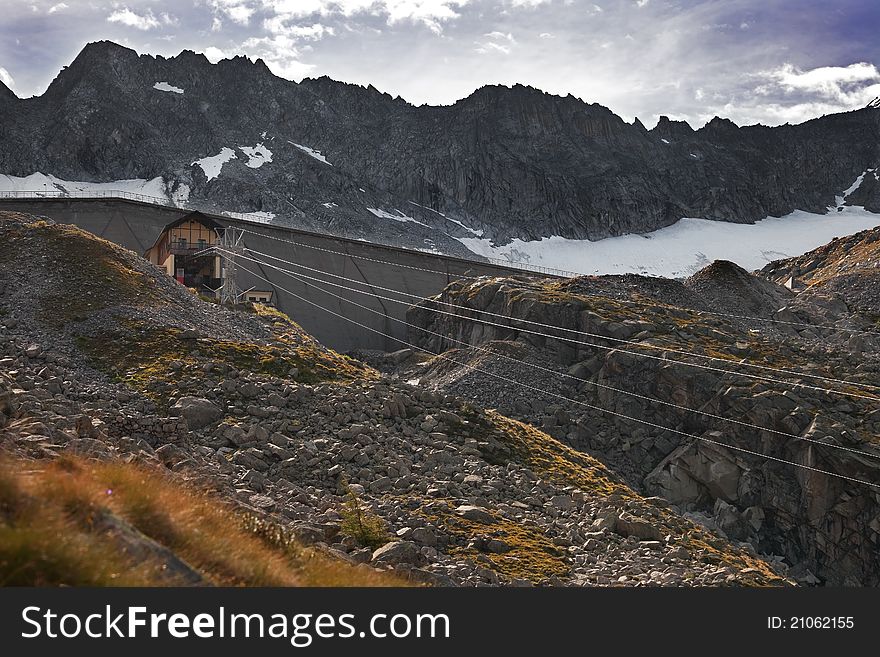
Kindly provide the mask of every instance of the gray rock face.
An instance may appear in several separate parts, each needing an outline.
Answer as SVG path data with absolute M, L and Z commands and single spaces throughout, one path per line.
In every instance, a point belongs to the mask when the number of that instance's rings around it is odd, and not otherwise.
M 718 117 L 699 130 L 663 118 L 653 130 L 625 122 L 605 107 L 524 87 L 487 86 L 449 107 L 416 107 L 379 91 L 322 78 L 293 83 L 273 76 L 263 62 L 238 57 L 211 65 L 203 56 L 187 51 L 169 59 L 147 56 L 109 42 L 90 43 L 39 98 L 20 100 L 0 89 L 0 172 L 11 174 L 51 173 L 66 180 L 109 180 L 163 177 L 169 193 L 190 187 L 190 202 L 206 209 L 274 212 L 275 221 L 350 236 L 466 254 L 464 246 L 452 238 L 472 235 L 453 219 L 499 242 L 555 236 L 592 239 L 656 229 L 686 216 L 745 223 L 799 209 L 822 212 L 865 170 L 878 165 L 880 110 L 873 108 L 823 117 L 797 126 L 740 127 Z M 226 147 L 237 155 L 211 180 L 193 161 L 220 153 Z M 850 200 L 880 211 L 877 179 L 869 174 Z M 253 147 L 260 142 L 272 152 L 272 161 L 253 168 L 241 146 Z M 153 89 L 160 80 L 184 89 L 183 95 Z M 417 220 L 403 222 L 371 213 L 368 207 Z M 297 144 L 319 151 L 329 164 L 300 149 Z
M 874 437 L 880 429 L 880 412 L 870 395 L 880 378 L 880 342 L 875 335 L 878 312 L 877 279 L 880 230 L 838 240 L 796 259 L 775 263 L 755 276 L 729 263 L 716 262 L 684 282 L 631 276 L 585 277 L 562 282 L 520 277 L 451 284 L 440 296 L 413 307 L 406 316 L 413 327 L 408 341 L 450 359 L 405 371 L 445 393 L 459 395 L 541 428 L 554 437 L 599 457 L 633 486 L 706 519 L 706 524 L 767 554 L 783 555 L 789 563 L 831 585 L 873 585 L 880 581 L 880 566 L 874 556 L 880 532 L 878 497 L 866 483 L 880 480 L 880 457 Z M 660 541 L 644 518 L 632 524 L 625 516 L 597 518 L 593 531 L 613 531 L 645 541 Z M 813 285 L 797 295 L 776 283 L 795 268 Z M 456 309 L 454 315 L 431 312 L 438 301 Z M 844 389 L 830 379 L 845 380 L 852 388 Z
M 203 428 L 217 421 L 222 417 L 223 413 L 221 409 L 208 399 L 193 397 L 183 397 L 176 402 L 172 407 L 172 411 L 185 419 L 189 428 L 194 430 Z

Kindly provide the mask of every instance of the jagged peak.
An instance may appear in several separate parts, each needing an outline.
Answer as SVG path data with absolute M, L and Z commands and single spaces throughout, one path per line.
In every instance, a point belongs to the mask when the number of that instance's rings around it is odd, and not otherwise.
M 658 121 L 657 127 L 662 125 L 667 126 L 676 126 L 685 127 L 693 132 L 693 129 L 687 121 L 683 120 L 677 120 L 671 119 L 666 115 L 660 115 Z
M 710 121 L 706 123 L 703 129 L 717 130 L 734 128 L 737 129 L 740 127 L 731 120 L 727 118 L 723 118 L 715 115 Z
M 90 42 L 85 45 L 74 60 L 71 67 L 78 63 L 76 62 L 91 61 L 97 58 L 105 58 L 111 55 L 133 57 L 137 58 L 139 56 L 137 52 L 132 49 L 109 40 L 102 40 L 100 41 Z
M 16 94 L 0 80 L 0 101 L 17 100 L 18 98 Z

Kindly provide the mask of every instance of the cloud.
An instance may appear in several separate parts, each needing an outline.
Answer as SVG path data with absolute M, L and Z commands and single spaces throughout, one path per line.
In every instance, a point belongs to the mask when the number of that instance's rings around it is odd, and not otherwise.
M 219 48 L 214 46 L 209 46 L 203 50 L 203 53 L 208 60 L 212 63 L 216 63 L 222 59 L 228 58 L 226 52 Z
M 270 37 L 251 37 L 241 44 L 240 48 L 249 56 L 263 59 L 268 67 L 274 74 L 287 79 L 297 80 L 309 74 L 316 66 L 301 61 L 301 51 L 297 47 L 297 42 L 296 38 L 286 34 L 277 34 Z
M 0 81 L 7 87 L 11 90 L 15 91 L 15 81 L 11 74 L 4 68 L 0 66 Z
M 477 42 L 475 50 L 478 54 L 483 54 L 500 53 L 508 56 L 512 50 L 511 46 L 517 42 L 511 32 L 506 33 L 499 31 L 493 31 L 483 35 L 487 40 L 481 42 Z
M 639 8 L 643 8 L 648 5 L 650 0 L 637 0 L 636 4 Z
M 757 74 L 769 80 L 769 84 L 759 87 L 759 93 L 767 94 L 779 87 L 787 93 L 798 93 L 813 94 L 819 97 L 846 103 L 851 102 L 856 98 L 861 98 L 866 87 L 866 83 L 880 81 L 880 72 L 874 64 L 866 62 L 857 62 L 844 67 L 821 67 L 804 71 L 787 62 L 777 69 Z
M 124 6 L 125 7 L 115 9 L 106 19 L 108 22 L 117 23 L 145 31 L 157 28 L 161 25 L 175 25 L 178 19 L 167 13 L 161 13 L 158 18 L 156 17 L 151 9 L 147 8 L 145 12 L 140 14 Z
M 511 33 L 505 33 L 498 31 L 492 31 L 483 35 L 491 39 L 505 40 L 511 43 L 515 43 L 515 39 Z
M 511 6 L 516 8 L 521 7 L 536 7 L 543 4 L 549 3 L 552 0 L 507 0 L 507 3 Z
M 554 39 L 555 35 L 551 33 L 547 32 L 543 32 L 539 34 L 539 38 L 544 39 Z
M 70 7 L 65 2 L 61 2 L 51 6 L 48 10 L 47 14 L 53 14 L 57 12 L 62 11 Z
M 384 16 L 390 26 L 404 21 L 424 25 L 437 34 L 442 33 L 444 23 L 460 17 L 458 10 L 474 0 L 207 0 L 209 6 L 218 14 L 245 25 L 255 12 L 266 15 L 269 21 L 277 19 L 283 21 L 319 16 L 325 17 L 338 16 L 349 18 L 359 14 Z M 525 4 L 539 4 L 547 0 L 526 0 Z
M 287 18 L 283 16 L 276 16 L 264 21 L 263 25 L 266 30 L 272 34 L 277 35 L 284 35 L 292 39 L 313 40 L 318 40 L 326 36 L 331 36 L 335 34 L 334 28 L 317 23 L 311 25 L 287 24 Z

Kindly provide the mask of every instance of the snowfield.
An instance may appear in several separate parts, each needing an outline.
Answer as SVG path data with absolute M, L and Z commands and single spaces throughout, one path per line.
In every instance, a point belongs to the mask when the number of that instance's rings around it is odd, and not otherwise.
M 178 94 L 184 94 L 184 89 L 174 86 L 164 81 L 160 82 L 156 82 L 153 86 L 153 89 L 166 92 L 170 92 Z
M 43 193 L 54 196 L 67 194 L 74 196 L 78 194 L 110 194 L 114 192 L 122 192 L 140 195 L 164 201 L 170 200 L 176 205 L 183 205 L 189 198 L 190 188 L 184 184 L 178 185 L 177 189 L 172 191 L 161 176 L 150 180 L 142 179 L 129 179 L 106 182 L 69 181 L 38 172 L 25 177 L 17 177 L 0 173 L 0 192 L 28 192 Z
M 313 158 L 327 165 L 332 166 L 332 164 L 327 160 L 325 156 L 318 151 L 306 146 L 290 141 L 287 142 L 304 152 Z
M 259 168 L 264 164 L 272 162 L 272 153 L 269 149 L 265 147 L 263 143 L 259 143 L 253 147 L 239 146 L 240 150 L 249 158 L 245 165 L 251 168 Z
M 843 206 L 841 210 L 833 209 L 826 215 L 797 211 L 780 218 L 769 217 L 753 224 L 737 224 L 686 217 L 671 226 L 642 235 L 628 235 L 596 241 L 568 239 L 556 236 L 534 241 L 515 240 L 507 245 L 494 246 L 489 239 L 458 238 L 468 249 L 482 256 L 589 274 L 614 274 L 633 273 L 669 277 L 687 277 L 717 259 L 731 260 L 749 271 L 761 268 L 773 260 L 801 255 L 832 240 L 880 225 L 880 215 L 859 207 Z
M 210 156 L 192 162 L 192 165 L 197 165 L 201 167 L 206 176 L 208 181 L 218 177 L 222 170 L 223 165 L 230 160 L 237 159 L 235 152 L 232 148 L 224 147 L 218 155 Z

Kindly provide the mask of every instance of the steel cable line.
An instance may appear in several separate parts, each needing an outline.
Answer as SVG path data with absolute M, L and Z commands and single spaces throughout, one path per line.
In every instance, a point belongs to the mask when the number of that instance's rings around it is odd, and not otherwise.
M 847 451 L 871 458 L 880 458 L 880 453 L 876 454 L 844 446 L 825 443 L 819 440 L 808 438 L 787 432 L 772 429 L 682 405 L 603 384 L 522 360 L 485 347 L 476 346 L 455 338 L 448 337 L 398 318 L 388 316 L 382 312 L 351 300 L 312 284 L 311 286 L 328 295 L 356 306 L 371 313 L 446 340 L 460 344 L 467 348 L 498 356 L 506 360 L 584 383 L 593 386 L 650 402 L 657 403 L 680 410 L 697 414 L 764 432 L 813 443 L 823 446 Z M 319 279 L 302 274 L 285 272 L 292 278 L 302 283 L 306 279 L 372 297 L 370 293 Z M 257 264 L 272 267 L 272 264 L 251 260 Z
M 793 381 L 787 381 L 765 376 L 723 369 L 718 367 L 674 359 L 633 351 L 618 347 L 614 347 L 552 335 L 477 318 L 462 315 L 434 308 L 426 308 L 428 311 L 470 321 L 537 336 L 595 348 L 607 351 L 616 351 L 669 364 L 674 364 L 721 373 L 784 386 L 813 390 L 828 394 L 833 394 L 880 402 L 880 397 L 871 396 L 848 391 L 831 389 Z M 237 257 L 243 257 L 253 262 L 259 262 L 263 265 L 281 272 L 291 274 L 298 273 L 239 254 Z M 373 293 L 369 294 L 375 298 L 400 304 L 412 305 L 408 302 Z M 842 385 L 849 385 L 844 381 L 836 381 Z M 360 284 L 370 286 L 370 284 L 356 281 Z M 596 335 L 601 339 L 607 339 L 603 336 Z M 465 307 L 461 307 L 465 310 L 474 310 Z M 699 357 L 699 354 L 687 354 Z
M 246 271 L 257 278 L 277 287 L 293 297 L 324 312 L 385 338 L 392 340 L 412 349 L 446 360 L 479 373 L 540 393 L 555 397 L 564 401 L 589 408 L 660 430 L 669 432 L 761 458 L 781 463 L 875 488 L 880 488 L 880 485 L 864 480 L 776 457 L 667 427 L 642 419 L 634 417 L 548 391 L 539 388 L 456 360 L 445 354 L 438 354 L 415 345 L 373 328 L 303 297 L 288 289 L 273 283 L 268 279 L 257 274 L 244 266 L 240 266 L 242 270 Z M 300 280 L 305 286 L 316 287 L 306 281 Z M 291 274 L 291 278 L 298 278 L 298 274 Z
M 852 329 L 829 324 L 813 324 L 753 316 L 694 309 L 658 301 L 639 301 L 632 299 L 614 299 L 619 302 L 643 307 L 652 304 L 659 304 L 674 309 L 696 314 L 746 320 L 754 322 L 771 323 L 811 329 L 822 328 L 830 331 L 879 336 L 880 331 L 875 331 L 860 329 Z M 400 263 L 353 254 L 277 237 L 247 229 L 238 229 L 245 233 L 271 240 L 346 257 L 445 276 L 453 275 L 457 278 L 476 280 L 482 277 L 464 275 L 417 267 Z M 589 298 L 607 298 L 600 295 L 584 293 L 580 295 Z M 487 264 L 480 261 L 473 260 L 473 265 L 482 265 Z M 537 273 L 526 269 L 520 269 L 519 271 L 532 274 Z M 510 269 L 518 269 L 514 265 Z
M 550 329 L 592 337 L 635 346 L 690 356 L 737 366 L 747 367 L 805 378 L 811 378 L 841 385 L 846 385 L 880 391 L 880 386 L 838 379 L 817 374 L 763 365 L 744 360 L 736 360 L 712 356 L 689 351 L 649 344 L 587 332 L 509 316 L 425 297 L 328 272 L 323 270 L 287 260 L 248 248 L 245 249 L 251 253 L 299 268 L 365 286 L 401 295 L 409 298 L 500 318 Z

